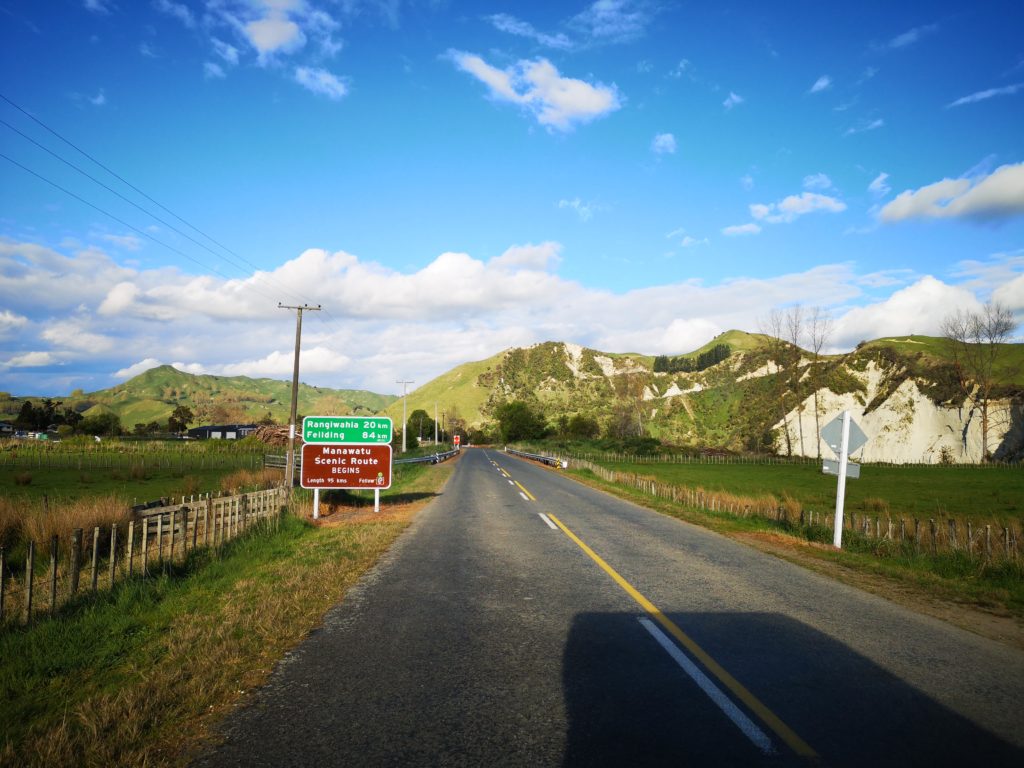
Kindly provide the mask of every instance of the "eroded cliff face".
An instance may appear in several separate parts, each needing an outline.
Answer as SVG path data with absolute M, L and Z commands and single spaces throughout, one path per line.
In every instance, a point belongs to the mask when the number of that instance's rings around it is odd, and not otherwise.
M 870 362 L 863 371 L 847 370 L 864 384 L 864 392 L 836 394 L 827 389 L 818 390 L 818 423 L 823 426 L 844 410 L 848 410 L 870 440 L 854 458 L 870 462 L 976 463 L 983 459 L 983 431 L 981 410 L 969 400 L 958 406 L 940 405 L 921 392 L 921 382 L 909 377 L 890 392 L 882 386 L 888 372 L 886 366 Z M 1013 459 L 1020 453 L 1024 435 L 1024 411 L 1020 402 L 1000 400 L 989 403 L 988 411 L 988 449 L 996 459 Z M 775 425 L 776 429 L 783 432 L 788 429 L 794 454 L 813 457 L 818 455 L 817 425 L 815 419 L 815 399 L 812 393 Z M 822 443 L 821 456 L 832 457 L 830 449 Z

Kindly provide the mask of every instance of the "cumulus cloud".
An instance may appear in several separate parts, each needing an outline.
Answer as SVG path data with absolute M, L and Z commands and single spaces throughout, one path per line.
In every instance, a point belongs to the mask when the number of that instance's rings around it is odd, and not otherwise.
M 1007 95 L 1013 95 L 1024 88 L 1024 83 L 1016 83 L 1011 85 L 979 91 L 960 98 L 946 105 L 946 108 L 950 108 L 980 102 L 995 97 Z
M 722 234 L 730 237 L 757 234 L 761 232 L 761 227 L 755 223 L 751 222 L 744 224 L 727 226 L 721 230 Z
M 914 190 L 907 190 L 901 193 L 881 210 L 880 217 L 883 221 L 892 222 L 918 218 L 962 218 L 980 221 L 1000 221 L 1024 214 L 1024 163 L 1001 166 L 990 174 L 975 180 L 965 178 L 953 179 L 947 178 Z
M 572 41 L 563 33 L 552 35 L 540 32 L 527 22 L 518 19 L 508 14 L 500 13 L 486 17 L 495 28 L 506 33 L 531 39 L 547 47 L 565 50 L 573 47 Z
M 540 58 L 532 61 L 522 60 L 513 66 L 502 70 L 487 64 L 480 56 L 450 49 L 448 56 L 459 69 L 473 76 L 488 86 L 492 98 L 518 105 L 533 115 L 542 126 L 563 131 L 572 130 L 576 124 L 586 123 L 619 109 L 621 104 L 616 85 L 591 84 L 577 79 L 563 77 L 548 59 Z
M 656 135 L 652 141 L 651 149 L 654 153 L 659 155 L 664 154 L 675 154 L 677 147 L 676 140 L 673 134 L 669 133 L 662 133 Z
M 728 97 L 722 102 L 726 110 L 730 110 L 736 106 L 744 102 L 743 98 L 735 93 L 730 91 Z
M 832 84 L 831 78 L 827 75 L 823 75 L 818 78 L 808 91 L 809 94 L 815 94 L 829 89 Z
M 348 88 L 345 82 L 340 78 L 327 70 L 302 66 L 295 69 L 295 80 L 306 89 L 316 94 L 324 96 L 332 100 L 341 100 L 348 92 Z
M 284 285 L 310 303 L 324 305 L 325 312 L 311 313 L 303 326 L 302 380 L 312 384 L 393 392 L 395 379 L 410 378 L 423 383 L 463 362 L 484 359 L 508 347 L 557 338 L 603 350 L 671 354 L 697 347 L 728 328 L 752 329 L 770 308 L 797 301 L 830 307 L 843 319 L 843 342 L 935 328 L 951 306 L 959 306 L 975 293 L 968 287 L 919 280 L 913 284 L 857 274 L 852 264 L 826 264 L 805 271 L 760 278 L 738 278 L 707 284 L 691 279 L 625 291 L 591 288 L 557 274 L 563 248 L 556 242 L 516 244 L 488 258 L 457 252 L 442 253 L 420 269 L 401 272 L 343 251 L 307 250 L 265 273 L 230 280 L 166 269 L 123 270 L 97 250 L 59 252 L 33 244 L 0 240 L 0 293 L 12 302 L 0 312 L 0 326 L 18 334 L 20 349 L 5 352 L 0 389 L 11 390 L 10 381 L 29 382 L 24 391 L 44 392 L 48 366 L 61 363 L 60 380 L 50 391 L 63 392 L 69 369 L 95 373 L 87 385 L 98 388 L 167 361 L 187 372 L 290 377 L 295 320 L 266 295 L 265 283 Z M 1000 295 L 1020 304 L 1024 259 L 1003 259 Z M 895 293 L 866 304 L 865 289 L 875 294 Z M 683 239 L 684 247 L 703 245 L 707 239 Z M 760 225 L 752 222 L 737 229 L 756 233 Z
M 750 205 L 750 212 L 753 218 L 770 223 L 789 223 L 806 214 L 818 211 L 837 213 L 846 210 L 846 204 L 831 196 L 808 192 L 804 192 L 799 195 L 788 196 L 778 203 Z

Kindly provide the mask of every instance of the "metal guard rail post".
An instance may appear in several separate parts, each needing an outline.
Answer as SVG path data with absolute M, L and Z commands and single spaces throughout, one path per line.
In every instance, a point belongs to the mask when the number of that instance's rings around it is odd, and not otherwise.
M 505 451 L 506 453 L 538 461 L 547 465 L 557 467 L 564 469 L 568 469 L 568 461 L 551 456 L 546 456 L 519 451 L 513 449 L 506 446 Z

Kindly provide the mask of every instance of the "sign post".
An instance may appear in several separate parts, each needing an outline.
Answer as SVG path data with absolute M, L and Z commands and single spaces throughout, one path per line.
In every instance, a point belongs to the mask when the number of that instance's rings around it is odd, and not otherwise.
M 834 525 L 833 545 L 841 549 L 842 543 L 843 517 L 847 476 L 858 479 L 860 466 L 849 461 L 849 455 L 863 446 L 867 441 L 867 437 L 857 424 L 851 419 L 849 411 L 844 411 L 821 430 L 821 436 L 839 458 L 838 462 L 825 460 L 822 472 L 838 475 Z

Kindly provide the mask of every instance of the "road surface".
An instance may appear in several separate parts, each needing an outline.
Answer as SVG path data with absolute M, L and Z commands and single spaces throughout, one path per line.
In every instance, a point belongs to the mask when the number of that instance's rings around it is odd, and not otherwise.
M 425 508 L 382 561 L 327 616 L 323 625 L 281 663 L 266 686 L 224 723 L 222 744 L 196 762 L 201 766 L 462 766 L 824 765 L 851 766 L 1024 765 L 1024 654 L 799 568 L 706 531 L 584 487 L 544 467 L 491 450 L 467 449 L 442 495 Z

